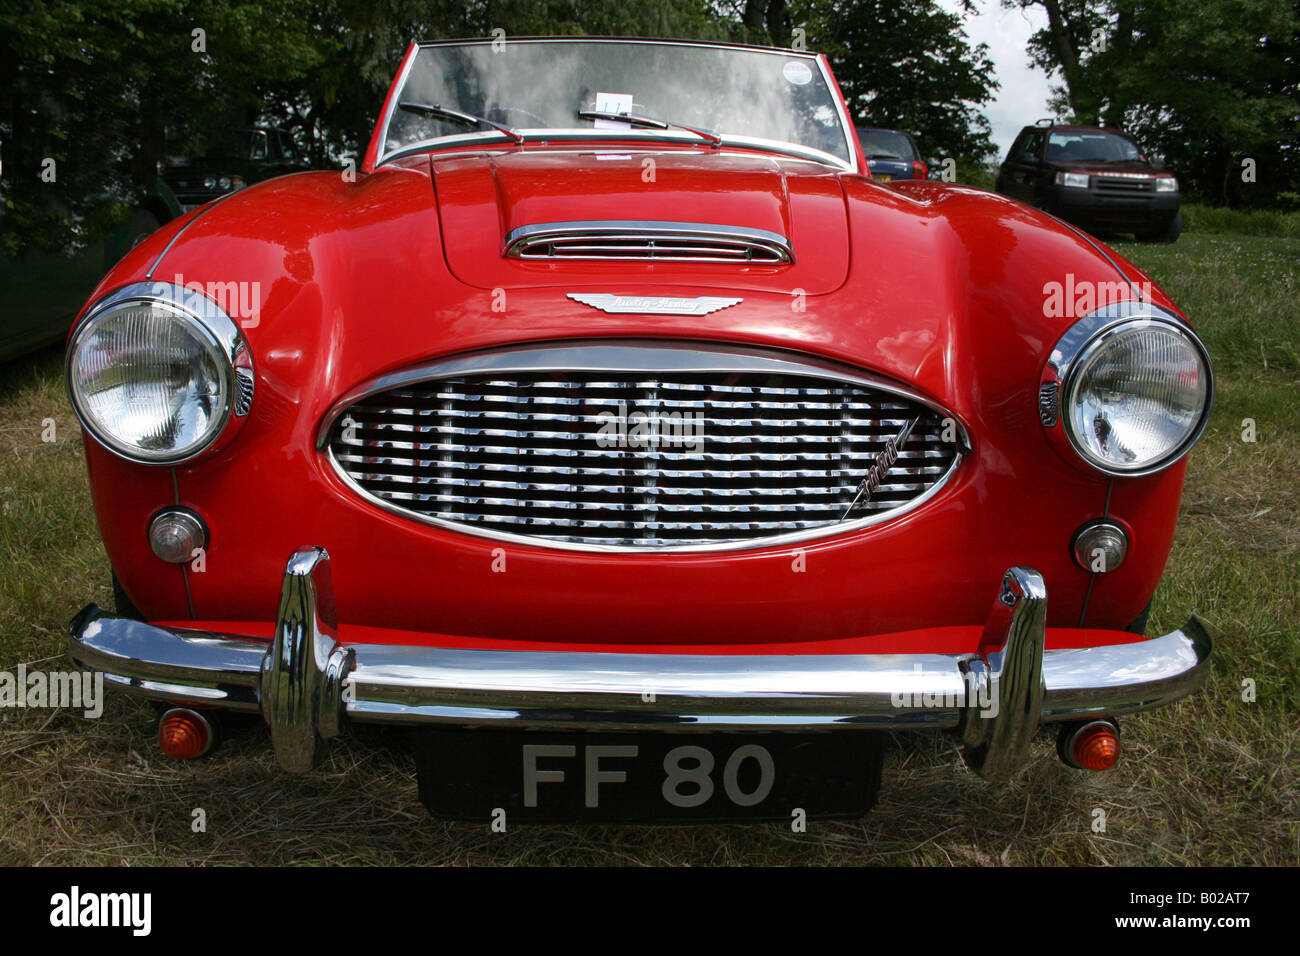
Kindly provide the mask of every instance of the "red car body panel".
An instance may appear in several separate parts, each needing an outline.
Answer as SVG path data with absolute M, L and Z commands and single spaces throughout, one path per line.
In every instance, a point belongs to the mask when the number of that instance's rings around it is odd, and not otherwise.
M 469 148 L 391 162 L 352 181 L 336 173 L 297 174 L 244 189 L 140 245 L 107 276 L 95 296 L 136 281 L 259 283 L 261 304 L 256 320 L 241 323 L 255 360 L 257 400 L 235 439 L 174 470 L 129 463 L 87 439 L 87 457 L 100 527 L 112 565 L 131 599 L 152 622 L 244 622 L 239 634 L 268 635 L 286 556 L 306 542 L 326 547 L 332 555 L 342 638 L 449 646 L 708 647 L 718 653 L 796 644 L 813 653 L 975 646 L 996 583 L 1012 564 L 1038 567 L 1050 587 L 1049 646 L 1088 646 L 1132 639 L 1122 632 L 1149 603 L 1170 550 L 1184 469 L 1181 463 L 1148 477 L 1111 480 L 1055 448 L 1037 422 L 1036 389 L 1051 347 L 1077 317 L 1044 315 L 1044 278 L 1114 284 L 1117 270 L 1086 238 L 1031 209 L 982 191 L 924 181 L 883 188 L 862 175 L 753 152 L 666 146 L 656 153 L 656 189 L 642 183 L 640 164 L 596 159 L 617 146 Z M 315 445 L 322 418 L 340 395 L 380 374 L 460 353 L 522 343 L 627 338 L 749 344 L 834 359 L 902 384 L 946 407 L 967 428 L 973 449 L 944 488 L 921 508 L 864 530 L 786 546 L 691 554 L 608 554 L 515 545 L 423 525 L 378 509 L 345 487 Z M 581 218 L 716 221 L 789 231 L 797 262 L 786 267 L 648 263 L 527 264 L 501 258 L 504 234 L 516 224 Z M 702 317 L 606 314 L 566 298 L 568 290 L 634 293 L 651 287 L 658 295 L 742 295 L 743 304 Z M 212 530 L 203 572 L 164 563 L 150 551 L 145 528 L 152 513 L 174 502 L 199 510 Z M 1110 575 L 1092 576 L 1073 562 L 1070 537 L 1082 523 L 1107 513 L 1132 535 L 1126 563 Z M 1129 278 L 1145 281 L 1140 271 L 1109 252 Z

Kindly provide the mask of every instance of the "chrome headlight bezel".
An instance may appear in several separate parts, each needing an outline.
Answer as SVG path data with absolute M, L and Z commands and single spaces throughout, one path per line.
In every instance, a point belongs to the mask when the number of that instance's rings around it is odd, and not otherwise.
M 1114 477 L 1139 477 L 1163 471 L 1183 458 L 1199 440 L 1208 424 L 1214 401 L 1214 377 L 1208 350 L 1194 331 L 1180 316 L 1155 304 L 1133 301 L 1123 301 L 1098 309 L 1078 321 L 1065 332 L 1053 349 L 1042 374 L 1038 396 L 1040 422 L 1055 445 L 1071 457 L 1106 475 Z M 1070 424 L 1068 404 L 1077 384 L 1075 373 L 1084 366 L 1086 359 L 1120 332 L 1151 326 L 1159 326 L 1175 332 L 1190 344 L 1199 358 L 1205 377 L 1205 402 L 1193 427 L 1160 458 L 1129 468 L 1124 468 L 1099 458 L 1074 434 Z
M 84 429 L 97 443 L 117 456 L 139 464 L 170 466 L 188 462 L 227 442 L 241 426 L 250 409 L 255 378 L 251 354 L 242 330 L 218 304 L 196 289 L 165 282 L 137 282 L 124 287 L 95 302 L 78 321 L 69 339 L 65 360 L 65 382 L 72 407 Z M 77 362 L 84 344 L 100 322 L 124 310 L 143 306 L 161 309 L 188 325 L 188 330 L 214 357 L 221 376 L 219 406 L 212 419 L 216 424 L 190 445 L 166 451 L 151 451 L 124 440 L 107 430 L 87 407 L 76 384 Z

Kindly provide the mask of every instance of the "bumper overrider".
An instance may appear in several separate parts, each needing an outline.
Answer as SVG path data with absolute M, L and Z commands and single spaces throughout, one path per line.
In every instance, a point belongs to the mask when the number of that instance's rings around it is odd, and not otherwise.
M 995 597 L 976 653 L 755 655 L 532 651 L 340 643 L 327 551 L 306 546 L 293 553 L 285 569 L 273 641 L 152 625 L 87 606 L 70 624 L 69 655 L 78 665 L 104 672 L 106 682 L 128 693 L 196 708 L 260 712 L 268 724 L 277 761 L 287 771 L 307 771 L 320 759 L 323 744 L 340 733 L 346 721 L 411 725 L 600 730 L 817 731 L 835 729 L 951 729 L 960 732 L 968 765 L 986 779 L 1004 780 L 1026 763 L 1031 739 L 1041 723 L 1112 717 L 1162 706 L 1189 694 L 1203 682 L 1212 639 L 1194 616 L 1180 629 L 1156 639 L 1108 646 L 1045 650 L 1046 590 L 1042 575 L 1028 567 L 1008 569 Z

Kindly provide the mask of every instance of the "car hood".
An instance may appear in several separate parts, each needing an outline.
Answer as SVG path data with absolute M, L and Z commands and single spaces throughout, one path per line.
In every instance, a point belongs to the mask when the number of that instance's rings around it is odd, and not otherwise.
M 681 283 L 684 278 L 736 288 L 803 290 L 813 295 L 832 291 L 844 283 L 849 267 L 849 235 L 843 191 L 836 173 L 815 164 L 757 155 L 708 151 L 618 152 L 614 150 L 575 149 L 454 156 L 430 159 L 448 268 L 462 282 L 483 288 L 519 288 L 635 280 L 638 286 Z M 646 221 L 719 225 L 757 229 L 787 237 L 793 246 L 794 262 L 788 265 L 614 260 L 521 261 L 503 257 L 506 235 L 523 226 L 593 221 Z

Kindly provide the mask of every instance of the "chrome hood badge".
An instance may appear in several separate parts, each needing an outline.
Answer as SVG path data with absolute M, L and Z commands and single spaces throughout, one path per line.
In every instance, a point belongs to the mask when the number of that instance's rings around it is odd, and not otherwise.
M 743 298 L 712 297 L 706 296 L 693 298 L 681 297 L 621 295 L 606 293 L 588 294 L 568 293 L 566 297 L 609 313 L 618 314 L 633 313 L 702 316 L 741 303 Z

